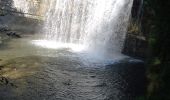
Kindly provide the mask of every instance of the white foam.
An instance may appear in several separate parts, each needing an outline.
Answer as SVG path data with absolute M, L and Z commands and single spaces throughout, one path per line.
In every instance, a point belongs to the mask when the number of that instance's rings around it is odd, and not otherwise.
M 79 52 L 85 50 L 85 47 L 81 45 L 70 43 L 65 43 L 53 41 L 45 40 L 32 40 L 31 43 L 38 46 L 45 48 L 52 49 L 57 49 L 55 50 L 63 48 L 68 48 L 72 50 L 74 52 Z

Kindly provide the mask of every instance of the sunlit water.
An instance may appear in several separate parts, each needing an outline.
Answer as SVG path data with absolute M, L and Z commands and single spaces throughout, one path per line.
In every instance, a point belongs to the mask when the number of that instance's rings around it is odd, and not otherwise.
M 20 39 L 14 39 L 6 43 L 0 47 L 0 56 L 2 60 L 0 64 L 5 67 L 1 70 L 1 74 L 9 79 L 9 81 L 16 86 L 6 85 L 0 85 L 0 99 L 3 100 L 134 100 L 135 97 L 143 94 L 144 90 L 144 67 L 143 63 L 135 61 L 133 59 L 125 57 L 125 58 L 113 60 L 102 60 L 92 56 L 88 56 L 88 54 L 72 49 L 78 47 L 76 46 L 71 47 L 73 48 L 69 48 L 70 45 L 65 45 L 64 48 L 61 44 L 57 47 L 50 48 L 50 46 L 42 45 L 41 43 L 45 41 L 40 41 L 34 36 L 27 36 Z M 40 45 L 34 45 L 38 42 Z M 51 44 L 50 40 L 48 44 Z
M 25 38 L 17 39 L 13 39 L 10 41 L 6 43 L 1 46 L 2 49 L 0 53 L 2 59 L 6 60 L 17 57 L 28 56 L 32 55 L 41 56 L 56 57 L 61 55 L 62 53 L 69 52 L 66 56 L 73 56 L 73 54 L 76 56 L 81 58 L 81 60 L 88 60 L 92 62 L 101 64 L 108 63 L 110 60 L 110 63 L 121 60 L 121 59 L 130 58 L 122 54 L 112 55 L 110 58 L 109 55 L 106 58 L 100 54 L 97 53 L 99 52 L 92 52 L 88 50 L 87 50 L 85 46 L 72 43 L 60 43 L 55 41 L 45 40 L 40 40 L 41 35 L 32 35 L 34 36 L 27 35 L 29 36 L 25 36 Z M 63 51 L 59 53 L 58 52 L 58 51 Z

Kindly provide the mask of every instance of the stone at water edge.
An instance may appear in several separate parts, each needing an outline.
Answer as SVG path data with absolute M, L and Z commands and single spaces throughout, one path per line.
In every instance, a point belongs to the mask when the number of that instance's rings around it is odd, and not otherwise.
M 21 38 L 21 36 L 15 32 L 8 32 L 7 35 L 11 37 L 20 38 Z

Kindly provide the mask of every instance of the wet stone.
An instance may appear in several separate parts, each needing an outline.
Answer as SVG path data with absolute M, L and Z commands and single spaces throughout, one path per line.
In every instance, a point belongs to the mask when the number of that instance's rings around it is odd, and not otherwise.
M 11 37 L 17 38 L 21 38 L 21 36 L 15 32 L 8 32 L 7 35 Z

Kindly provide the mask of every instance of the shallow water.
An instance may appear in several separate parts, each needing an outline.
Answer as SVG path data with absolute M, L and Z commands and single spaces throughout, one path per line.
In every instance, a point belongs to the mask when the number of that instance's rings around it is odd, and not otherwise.
M 73 52 L 68 48 L 52 49 L 39 47 L 33 44 L 29 41 L 37 39 L 30 36 L 25 37 L 20 39 L 14 39 L 8 42 L 1 46 L 0 56 L 2 60 L 0 64 L 5 67 L 1 70 L 1 74 L 9 79 L 9 82 L 14 84 L 14 86 L 8 85 L 0 85 L 0 100 L 135 100 L 136 96 L 139 96 L 143 94 L 145 89 L 144 85 L 145 83 L 145 76 L 144 78 L 145 71 L 143 62 L 132 61 L 133 59 L 129 58 L 125 58 L 115 62 L 110 60 L 105 62 L 94 62 L 93 59 L 83 56 L 79 53 Z

